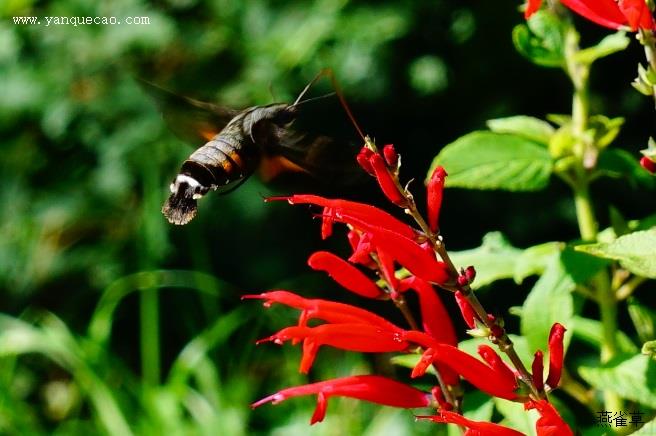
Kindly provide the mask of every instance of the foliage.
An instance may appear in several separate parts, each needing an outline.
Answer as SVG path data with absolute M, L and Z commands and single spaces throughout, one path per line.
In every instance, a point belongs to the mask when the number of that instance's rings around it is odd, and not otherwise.
M 565 419 L 579 428 L 593 428 L 596 410 L 635 406 L 647 412 L 655 407 L 652 381 L 654 332 L 653 263 L 652 201 L 654 181 L 634 157 L 647 135 L 644 120 L 652 116 L 650 101 L 634 99 L 625 70 L 639 55 L 626 33 L 602 34 L 600 29 L 582 26 L 600 42 L 582 49 L 571 23 L 545 8 L 511 35 L 519 53 L 537 65 L 564 68 L 570 75 L 597 66 L 582 95 L 587 123 L 582 129 L 576 114 L 545 116 L 545 112 L 566 112 L 571 98 L 558 69 L 535 69 L 512 51 L 509 27 L 519 22 L 513 2 L 480 2 L 468 5 L 452 0 L 381 2 L 345 1 L 122 0 L 112 3 L 15 1 L 0 3 L 0 187 L 0 434 L 134 433 L 306 434 L 312 403 L 300 400 L 251 413 L 249 403 L 284 386 L 305 383 L 293 363 L 296 351 L 252 347 L 254 341 L 292 316 L 279 309 L 276 321 L 240 304 L 241 294 L 266 287 L 335 290 L 331 283 L 307 272 L 305 255 L 320 245 L 304 215 L 264 204 L 261 197 L 296 190 L 382 201 L 370 184 L 351 193 L 298 175 L 267 186 L 254 177 L 232 195 L 205 199 L 198 221 L 184 229 L 170 228 L 159 212 L 170 181 L 190 150 L 167 130 L 156 107 L 134 80 L 141 77 L 183 94 L 240 107 L 292 100 L 320 69 L 330 65 L 362 125 L 382 141 L 394 141 L 402 152 L 404 174 L 423 175 L 430 161 L 446 167 L 448 189 L 440 224 L 457 266 L 476 265 L 478 276 L 472 285 L 493 311 L 515 306 L 505 322 L 521 358 L 528 363 L 535 348 L 544 347 L 553 321 L 566 325 L 567 366 L 573 376 L 551 397 Z M 447 430 L 428 422 L 414 422 L 410 413 L 346 400 L 332 404 L 325 423 L 312 429 L 312 434 L 446 434 Z M 404 372 L 385 361 L 329 350 L 313 369 L 312 378 L 326 379 L 381 369 L 389 375 Z M 503 423 L 524 431 L 533 428 L 537 412 L 521 413 L 510 403 L 467 392 L 466 417 L 484 421 L 504 417 Z M 18 25 L 15 16 L 148 16 L 149 25 Z M 318 99 L 313 127 L 358 140 L 335 99 Z M 653 96 L 653 68 L 641 66 L 634 87 Z M 328 82 L 320 82 L 310 91 L 313 97 L 333 92 Z M 609 326 L 608 311 L 625 309 L 628 313 Z M 482 340 L 461 338 L 460 349 L 473 350 Z M 569 185 L 577 193 L 575 209 L 563 190 Z M 581 219 L 590 200 L 592 219 Z M 590 402 L 582 401 L 581 392 L 596 394 Z

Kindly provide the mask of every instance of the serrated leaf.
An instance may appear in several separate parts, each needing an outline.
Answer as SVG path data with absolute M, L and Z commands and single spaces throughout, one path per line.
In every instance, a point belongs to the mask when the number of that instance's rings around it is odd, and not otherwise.
M 571 329 L 572 335 L 581 340 L 600 349 L 604 339 L 603 327 L 600 321 L 577 316 L 574 316 L 567 327 Z M 638 349 L 631 339 L 623 332 L 618 330 L 616 333 L 616 342 L 621 352 L 630 354 L 633 353 L 637 353 Z
M 489 120 L 485 123 L 492 132 L 499 133 L 505 133 L 517 135 L 544 145 L 547 145 L 551 136 L 556 130 L 547 122 L 538 118 L 520 115 Z
M 574 314 L 573 298 L 571 294 L 575 286 L 575 282 L 565 271 L 558 256 L 554 258 L 528 295 L 522 307 L 520 326 L 520 331 L 526 338 L 529 348 L 534 351 L 540 349 L 545 351 L 547 347 L 549 331 L 555 322 L 562 323 L 567 329 Z M 571 335 L 565 335 L 565 348 L 569 343 Z
M 593 63 L 596 60 L 610 55 L 623 50 L 629 45 L 630 41 L 625 32 L 621 31 L 605 37 L 598 43 L 594 46 L 580 50 L 575 55 L 575 60 L 582 63 L 589 64 Z
M 611 242 L 605 242 L 594 244 L 580 245 L 574 248 L 579 251 L 603 258 L 617 260 L 622 267 L 637 275 L 652 278 L 656 278 L 656 230 L 648 230 L 646 231 L 638 231 L 624 235 Z
M 652 408 L 656 408 L 656 362 L 643 354 L 627 357 L 619 358 L 605 365 L 594 367 L 588 367 L 584 366 L 579 368 L 579 374 L 584 380 L 597 389 L 614 392 L 627 399 L 643 404 Z
M 655 183 L 654 178 L 645 170 L 640 166 L 639 161 L 635 156 L 625 150 L 614 148 L 610 148 L 602 151 L 597 162 L 597 169 L 603 175 L 611 177 L 626 177 L 632 184 L 640 184 L 647 187 L 653 187 Z
M 471 133 L 460 138 L 444 147 L 433 161 L 428 176 L 429 178 L 436 166 L 442 165 L 449 174 L 446 181 L 446 187 L 457 187 L 473 189 L 499 189 L 513 191 L 533 191 L 542 189 L 547 186 L 552 169 L 552 161 L 548 151 L 538 143 L 519 136 L 482 131 Z

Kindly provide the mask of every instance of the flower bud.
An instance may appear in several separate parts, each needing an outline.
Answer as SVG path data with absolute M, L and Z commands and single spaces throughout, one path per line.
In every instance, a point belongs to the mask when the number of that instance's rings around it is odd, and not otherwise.
M 356 158 L 359 165 L 369 174 L 373 176 L 375 175 L 374 171 L 368 159 L 374 154 L 373 151 L 366 147 L 362 147 Z
M 646 156 L 643 156 L 640 160 L 640 165 L 646 170 L 650 173 L 652 174 L 656 173 L 656 162 L 655 162 Z
M 396 152 L 393 144 L 386 144 L 383 149 L 383 155 L 388 166 L 394 169 L 397 168 L 399 158 L 397 152 Z
M 432 232 L 437 232 L 438 228 L 438 222 L 442 201 L 445 178 L 448 175 L 442 166 L 437 166 L 433 172 L 429 180 L 427 187 L 427 207 L 428 223 Z
M 532 375 L 533 383 L 536 389 L 540 392 L 544 390 L 544 377 L 543 373 L 544 369 L 543 358 L 543 354 L 541 350 L 537 350 L 534 355 L 534 359 L 532 363 Z
M 392 177 L 382 156 L 376 153 L 370 156 L 369 161 L 381 189 L 385 195 L 390 201 L 398 206 L 403 207 L 406 205 L 407 201 L 403 194 L 400 191 L 397 185 Z

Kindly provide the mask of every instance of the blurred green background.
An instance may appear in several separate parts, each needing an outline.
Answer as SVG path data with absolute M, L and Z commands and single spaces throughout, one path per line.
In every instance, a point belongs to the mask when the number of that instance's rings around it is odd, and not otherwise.
M 201 203 L 199 217 L 183 228 L 170 226 L 159 212 L 170 182 L 191 149 L 168 131 L 155 105 L 133 79 L 138 76 L 184 95 L 237 107 L 292 100 L 322 67 L 332 67 L 359 123 L 381 144 L 393 142 L 403 156 L 405 179 L 422 180 L 432 158 L 445 143 L 483 126 L 486 119 L 523 113 L 538 116 L 569 111 L 570 88 L 560 71 L 535 68 L 513 51 L 511 27 L 520 22 L 519 1 L 348 1 L 180 0 L 52 1 L 3 0 L 0 5 L 0 313 L 0 433 L 5 434 L 329 434 L 437 434 L 436 425 L 415 422 L 411 413 L 348 401 L 334 401 L 325 424 L 307 428 L 314 399 L 300 399 L 250 412 L 248 403 L 284 387 L 308 381 L 297 373 L 298 349 L 254 345 L 254 340 L 294 321 L 290 310 L 263 310 L 257 303 L 239 301 L 240 295 L 281 287 L 307 294 L 356 302 L 304 264 L 312 250 L 329 247 L 345 254 L 344 240 L 320 241 L 317 224 L 306 209 L 263 203 L 263 196 L 296 192 L 315 192 L 385 204 L 372 183 L 341 190 L 301 176 L 286 177 L 266 187 L 255 177 L 229 196 L 208 195 Z M 473 248 L 489 230 L 502 230 L 515 246 L 575 238 L 577 229 L 565 186 L 557 183 L 539 194 L 448 191 L 441 226 L 451 249 Z M 600 62 L 593 78 L 594 111 L 628 118 L 620 141 L 633 153 L 646 143 L 644 127 L 653 108 L 628 86 L 641 53 L 635 48 Z M 323 350 L 310 380 L 367 372 L 396 374 L 384 359 Z M 134 25 L 23 25 L 13 24 L 12 16 L 82 16 L 149 17 L 150 24 Z M 315 125 L 357 144 L 357 137 L 338 104 L 317 101 Z M 649 205 L 631 200 L 632 188 L 600 184 L 602 222 L 609 202 L 619 204 L 629 218 L 645 215 Z M 502 309 L 523 299 L 518 290 L 493 303 Z M 329 81 L 321 81 L 309 94 L 316 97 L 331 91 Z M 596 40 L 604 31 L 589 26 L 583 34 Z M 398 317 L 388 307 L 374 303 L 373 309 Z M 415 182 L 416 197 L 422 198 L 420 183 Z

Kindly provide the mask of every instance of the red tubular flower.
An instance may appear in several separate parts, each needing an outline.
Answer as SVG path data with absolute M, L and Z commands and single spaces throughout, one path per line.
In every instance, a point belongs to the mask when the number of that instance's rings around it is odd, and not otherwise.
M 319 251 L 312 254 L 308 260 L 308 264 L 312 269 L 324 271 L 339 284 L 346 289 L 361 296 L 369 298 L 377 298 L 384 294 L 380 288 L 357 268 L 341 258 L 327 251 Z
M 394 257 L 390 255 L 383 250 L 377 250 L 376 253 L 381 267 L 381 271 L 385 280 L 392 289 L 392 298 L 396 297 L 395 293 L 398 287 L 399 281 L 396 277 L 395 272 Z
M 419 298 L 419 303 L 422 323 L 424 331 L 430 335 L 436 340 L 441 343 L 446 343 L 452 345 L 457 345 L 457 339 L 454 327 L 451 321 L 449 314 L 432 285 L 425 281 L 416 277 L 412 276 L 402 280 L 400 289 L 403 290 L 411 288 L 416 291 Z
M 453 409 L 453 405 L 451 403 L 447 402 L 442 391 L 442 389 L 438 386 L 434 386 L 431 391 L 432 394 L 435 399 L 438 403 L 439 407 L 443 410 L 449 411 Z
M 656 27 L 650 11 L 646 4 L 645 0 L 619 0 L 619 2 L 612 0 L 561 0 L 561 3 L 576 13 L 591 21 L 608 28 L 615 29 L 619 29 L 628 25 L 634 32 L 639 29 L 654 30 Z M 525 17 L 528 19 L 533 13 L 539 9 L 541 1 L 533 0 L 528 0 L 525 11 Z
M 544 390 L 544 371 L 543 354 L 541 350 L 537 350 L 534 355 L 534 359 L 532 363 L 532 379 L 533 383 L 536 388 L 540 392 Z
M 377 326 L 362 324 L 326 324 L 315 327 L 288 327 L 283 329 L 267 338 L 257 341 L 258 344 L 265 342 L 273 342 L 280 345 L 286 341 L 294 341 L 303 340 L 303 354 L 299 370 L 302 373 L 308 373 L 321 346 L 326 345 L 349 351 L 366 352 L 384 352 L 403 351 L 408 348 L 409 343 L 401 338 L 400 334 L 396 331 L 385 330 Z
M 474 329 L 476 326 L 475 319 L 476 321 L 476 315 L 474 310 L 461 291 L 456 291 L 455 296 L 456 301 L 459 307 L 464 320 L 470 329 Z
M 308 194 L 299 194 L 286 197 L 270 197 L 265 200 L 270 201 L 284 200 L 293 205 L 298 204 L 313 204 L 319 206 L 330 208 L 333 218 L 338 221 L 349 223 L 349 219 L 352 218 L 367 222 L 372 225 L 380 226 L 411 239 L 416 237 L 415 230 L 410 226 L 404 223 L 383 210 L 367 204 L 340 199 L 328 199 L 320 196 Z
M 401 192 L 395 182 L 390 173 L 386 163 L 382 156 L 376 153 L 369 158 L 369 162 L 373 169 L 375 174 L 375 176 L 382 191 L 391 202 L 398 206 L 403 207 L 407 204 L 407 200 Z
M 366 147 L 362 147 L 356 158 L 359 165 L 369 174 L 373 176 L 375 175 L 373 168 L 369 162 L 369 158 L 373 155 L 373 151 Z
M 388 406 L 403 408 L 413 408 L 428 407 L 431 402 L 429 395 L 422 391 L 387 378 L 373 375 L 360 375 L 340 378 L 288 388 L 253 403 L 250 407 L 254 408 L 266 403 L 277 404 L 289 398 L 305 395 L 318 394 L 317 407 L 311 419 L 311 424 L 321 422 L 325 416 L 328 398 L 335 396 L 348 397 Z
M 553 389 L 557 387 L 561 378 L 564 356 L 564 345 L 563 347 L 564 334 L 566 330 L 565 327 L 558 323 L 555 323 L 550 330 L 549 339 L 549 371 L 546 383 Z
M 432 232 L 437 232 L 438 228 L 438 222 L 442 201 L 444 185 L 447 174 L 442 166 L 437 166 L 433 172 L 427 186 L 427 207 L 428 223 Z
M 539 10 L 542 3 L 542 0 L 527 0 L 525 5 L 524 14 L 525 19 L 529 19 L 533 14 Z
M 307 299 L 290 292 L 280 290 L 278 291 L 271 291 L 256 295 L 246 295 L 241 298 L 246 299 L 261 299 L 265 300 L 264 307 L 269 307 L 274 303 L 280 303 L 301 310 L 305 313 L 304 320 L 319 319 L 336 324 L 367 324 L 373 326 L 377 326 L 383 329 L 391 331 L 403 331 L 401 329 L 382 317 L 366 310 L 358 307 L 342 303 L 319 299 Z
M 510 380 L 504 372 L 500 372 L 453 346 L 445 344 L 434 344 L 425 352 L 433 362 L 439 362 L 448 366 L 480 390 L 487 393 L 492 396 L 512 400 L 518 398 L 514 390 L 518 387 L 515 379 Z M 426 360 L 422 357 L 419 365 L 426 365 Z M 404 339 L 409 340 L 413 340 L 410 335 L 405 335 Z M 416 375 L 414 370 L 412 375 Z
M 486 422 L 482 422 L 470 420 L 459 414 L 450 411 L 440 410 L 437 415 L 431 416 L 417 416 L 417 419 L 426 419 L 438 423 L 450 423 L 459 425 L 467 428 L 464 436 L 523 436 L 523 433 L 517 431 L 497 424 Z
M 537 401 L 529 401 L 524 405 L 525 409 L 536 409 L 541 416 L 536 423 L 536 431 L 538 436 L 574 436 L 573 432 L 566 422 L 562 418 L 558 413 L 554 406 L 545 400 L 541 400 Z
M 331 208 L 325 207 L 322 215 L 321 238 L 324 240 L 332 235 L 334 219 L 330 217 L 332 216 Z
M 495 370 L 499 377 L 504 378 L 509 385 L 516 383 L 516 375 L 501 358 L 496 352 L 496 351 L 487 345 L 481 344 L 478 348 L 479 355 Z
M 646 170 L 650 173 L 652 174 L 656 173 L 656 162 L 655 162 L 646 156 L 643 156 L 640 160 L 640 165 Z
M 396 152 L 393 144 L 388 144 L 383 147 L 383 155 L 387 164 L 391 168 L 395 168 L 398 166 L 398 162 L 399 158 L 397 152 Z
M 349 258 L 348 257 L 349 262 L 357 263 L 370 268 L 375 268 L 376 264 L 370 255 L 374 250 L 375 247 L 371 244 L 371 239 L 369 234 L 365 233 L 360 235 L 355 231 L 351 230 L 349 233 L 349 240 L 353 248 L 353 252 Z M 357 242 L 354 240 L 357 236 Z M 355 237 L 351 236 L 353 233 Z
M 347 222 L 357 228 L 370 234 L 372 243 L 380 249 L 385 251 L 390 255 L 400 264 L 407 269 L 414 275 L 423 279 L 429 282 L 442 284 L 449 280 L 449 274 L 447 266 L 442 262 L 436 260 L 434 254 L 426 251 L 417 243 L 413 240 L 392 231 L 386 228 L 371 224 L 356 218 L 350 217 Z

